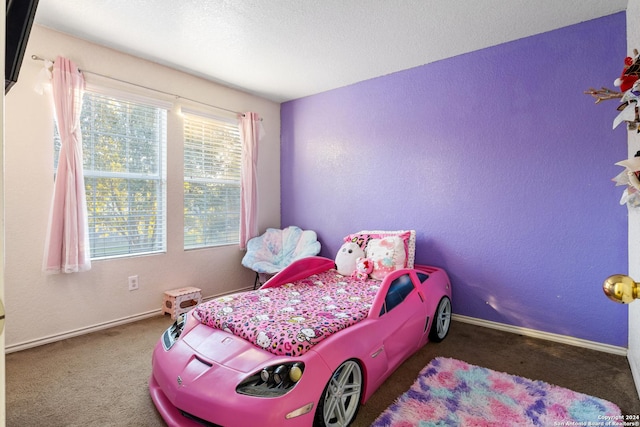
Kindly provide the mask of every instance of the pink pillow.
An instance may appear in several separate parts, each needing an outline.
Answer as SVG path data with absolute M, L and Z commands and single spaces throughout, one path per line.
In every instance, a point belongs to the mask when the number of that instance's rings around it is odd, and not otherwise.
M 405 267 L 410 268 L 414 268 L 415 256 L 415 244 L 416 234 L 415 230 L 408 230 L 388 231 L 380 230 L 372 231 L 364 230 L 349 235 L 344 238 L 344 242 L 355 242 L 366 252 L 368 242 L 372 239 L 379 239 L 391 236 L 396 236 L 402 239 L 404 245 L 405 255 Z

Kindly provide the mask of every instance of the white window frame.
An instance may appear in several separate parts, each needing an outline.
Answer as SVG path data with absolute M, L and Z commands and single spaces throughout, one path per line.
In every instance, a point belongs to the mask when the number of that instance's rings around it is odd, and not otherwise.
M 91 259 L 95 260 L 145 255 L 166 252 L 167 242 L 167 180 L 166 163 L 167 141 L 168 111 L 172 109 L 172 103 L 127 92 L 104 87 L 88 85 L 85 94 L 85 100 L 89 97 L 106 97 L 122 103 L 128 103 L 150 107 L 157 108 L 158 120 L 156 132 L 159 138 L 155 161 L 158 169 L 150 173 L 95 170 L 87 162 L 89 153 L 83 147 L 83 157 L 89 228 L 89 238 L 91 246 Z M 96 216 L 91 207 L 97 193 L 91 190 L 91 180 L 109 178 L 132 180 L 137 180 L 141 179 L 155 181 L 155 185 L 159 198 L 155 199 L 156 205 L 155 213 L 153 217 L 155 226 L 152 240 L 141 247 L 137 247 L 130 241 L 126 245 L 118 244 L 120 249 L 109 246 L 105 239 L 117 240 L 117 238 L 105 236 L 106 230 L 98 230 Z M 84 147 L 93 136 L 90 132 L 83 128 L 82 133 Z M 59 147 L 59 138 L 56 129 L 55 136 L 56 142 L 54 168 L 56 167 Z M 127 232 L 135 225 L 129 223 L 126 228 Z
M 239 244 L 240 235 L 239 231 L 240 221 L 241 153 L 242 147 L 237 120 L 222 117 L 182 107 L 184 147 L 183 151 L 184 177 L 184 250 Z M 221 188 L 225 196 L 217 196 L 218 200 L 223 199 L 222 203 L 209 202 L 204 190 L 202 198 L 191 197 L 188 188 L 191 184 L 206 190 L 207 186 Z M 203 135 L 209 132 L 213 133 L 214 129 L 224 135 L 219 139 L 203 141 L 197 141 L 189 135 L 190 127 L 199 125 L 207 128 L 202 131 Z M 188 205 L 193 199 L 203 208 L 201 213 L 194 212 Z M 215 167 L 220 162 L 220 158 L 214 159 L 215 156 L 225 157 L 225 172 Z M 198 156 L 199 167 L 192 166 L 193 160 L 189 156 Z

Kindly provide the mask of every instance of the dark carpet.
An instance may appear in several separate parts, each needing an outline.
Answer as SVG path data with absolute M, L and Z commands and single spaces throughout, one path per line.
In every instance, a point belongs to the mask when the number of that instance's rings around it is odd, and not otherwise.
M 164 426 L 163 421 L 157 413 L 148 393 L 147 382 L 150 374 L 152 349 L 165 328 L 172 324 L 169 317 L 158 316 L 133 323 L 6 355 L 6 401 L 7 427 L 45 426 Z M 454 321 L 448 337 L 441 343 L 429 343 L 401 366 L 359 411 L 353 426 L 368 426 L 399 396 L 409 389 L 423 367 L 436 357 L 451 357 L 491 369 L 549 383 L 608 400 L 618 405 L 624 414 L 640 414 L 640 404 L 626 357 L 522 336 Z

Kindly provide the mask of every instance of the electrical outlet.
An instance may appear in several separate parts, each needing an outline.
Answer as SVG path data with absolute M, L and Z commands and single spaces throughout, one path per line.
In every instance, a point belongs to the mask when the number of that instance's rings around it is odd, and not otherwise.
M 139 286 L 138 277 L 138 275 L 133 275 L 135 276 L 129 276 L 128 279 L 128 283 L 129 289 L 130 291 L 137 290 Z

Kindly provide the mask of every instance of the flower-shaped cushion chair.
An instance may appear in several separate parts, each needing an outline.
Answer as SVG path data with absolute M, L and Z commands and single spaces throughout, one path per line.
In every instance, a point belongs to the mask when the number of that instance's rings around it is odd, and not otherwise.
M 247 243 L 247 251 L 242 260 L 242 265 L 256 272 L 256 280 L 254 284 L 254 288 L 289 265 L 294 261 L 303 258 L 316 255 L 320 252 L 321 246 L 317 239 L 317 234 L 311 230 L 303 230 L 295 226 L 290 226 L 284 229 L 268 228 L 264 234 L 250 239 Z

